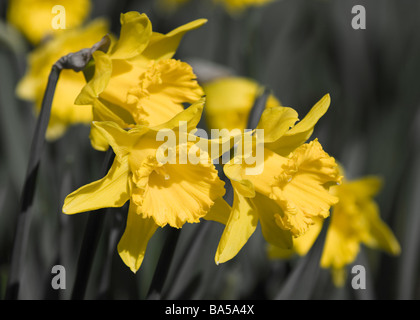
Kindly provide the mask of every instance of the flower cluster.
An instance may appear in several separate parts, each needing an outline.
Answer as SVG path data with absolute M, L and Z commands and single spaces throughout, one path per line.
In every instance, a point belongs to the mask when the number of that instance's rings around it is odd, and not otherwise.
M 135 273 L 140 267 L 149 241 L 159 227 L 182 228 L 185 223 L 200 223 L 201 219 L 222 223 L 225 227 L 215 254 L 215 262 L 219 264 L 234 258 L 255 231 L 259 222 L 264 239 L 272 246 L 272 255 L 283 255 L 295 252 L 303 255 L 308 251 L 333 207 L 333 213 L 321 265 L 337 271 L 354 259 L 360 242 L 396 253 L 399 247 L 391 232 L 380 219 L 377 208 L 370 198 L 379 189 L 375 179 L 341 183 L 343 174 L 336 162 L 323 148 L 318 139 L 310 139 L 316 124 L 329 108 L 331 100 L 328 94 L 321 98 L 301 121 L 294 109 L 284 106 L 271 94 L 255 130 L 246 131 L 249 115 L 260 88 L 253 80 L 240 78 L 226 78 L 200 86 L 190 64 L 173 58 L 184 34 L 205 25 L 206 19 L 199 19 L 181 26 L 165 34 L 154 31 L 147 15 L 136 12 L 121 13 L 121 28 L 119 36 L 110 36 L 111 44 L 107 52 L 97 51 L 93 53 L 91 62 L 81 74 L 68 70 L 62 72 L 53 103 L 47 138 L 55 139 L 63 135 L 69 126 L 78 123 L 91 124 L 90 141 L 95 150 L 106 151 L 110 146 L 115 154 L 112 166 L 103 178 L 81 187 L 66 197 L 63 207 L 64 214 L 72 214 L 104 208 L 121 207 L 129 201 L 129 206 L 125 230 L 118 244 L 118 251 L 125 264 Z M 87 26 L 63 32 L 40 46 L 29 57 L 29 70 L 18 86 L 18 96 L 33 101 L 40 106 L 50 65 L 67 53 L 90 47 L 108 33 L 107 21 L 97 20 Z M 221 157 L 226 155 L 226 147 L 237 151 L 224 163 L 223 170 L 233 189 L 233 200 L 230 206 L 224 198 L 227 189 L 214 164 Z M 235 133 L 209 139 L 198 135 L 198 125 L 204 111 L 209 129 L 240 130 Z M 197 156 L 201 160 L 194 162 L 171 161 L 164 163 L 159 160 L 170 155 L 177 159 L 185 158 L 185 154 Z M 174 133 L 175 144 L 162 150 L 161 132 Z M 252 1 L 224 1 L 232 8 Z M 261 4 L 268 1 L 253 1 Z M 258 155 L 261 161 L 254 161 Z

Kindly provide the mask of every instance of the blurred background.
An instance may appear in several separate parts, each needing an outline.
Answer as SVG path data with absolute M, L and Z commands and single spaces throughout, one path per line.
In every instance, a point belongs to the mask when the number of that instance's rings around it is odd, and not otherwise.
M 235 259 L 217 267 L 214 263 L 214 256 L 223 227 L 211 222 L 183 226 L 162 296 L 173 299 L 420 299 L 420 56 L 420 2 L 407 0 L 280 0 L 233 15 L 211 1 L 192 0 L 171 11 L 165 10 L 154 0 L 94 0 L 89 18 L 108 17 L 113 33 L 119 34 L 119 13 L 134 10 L 146 13 L 152 22 L 154 31 L 165 33 L 187 22 L 200 18 L 208 18 L 208 24 L 185 35 L 175 57 L 191 63 L 201 83 L 221 75 L 235 75 L 249 77 L 270 89 L 284 106 L 294 107 L 302 118 L 324 94 L 330 93 L 332 101 L 329 111 L 318 123 L 314 132 L 327 152 L 343 164 L 350 179 L 372 174 L 382 176 L 385 185 L 377 198 L 382 218 L 392 229 L 401 246 L 401 254 L 397 257 L 363 247 L 355 263 L 366 267 L 366 290 L 352 290 L 350 276 L 344 288 L 337 288 L 332 284 L 329 271 L 319 268 L 323 232 L 307 256 L 288 260 L 269 261 L 264 250 L 265 243 L 259 228 Z M 99 178 L 104 154 L 92 149 L 88 140 L 89 128 L 80 125 L 73 127 L 59 140 L 47 144 L 42 157 L 28 233 L 28 241 L 19 298 L 26 299 L 68 299 L 71 293 L 77 262 L 88 214 L 65 216 L 61 212 L 64 196 L 84 184 Z M 0 3 L 0 297 L 4 297 L 7 281 L 21 195 L 36 118 L 31 104 L 16 98 L 15 87 L 26 71 L 26 57 L 33 47 L 6 19 L 8 0 Z M 122 232 L 120 216 L 107 213 L 85 296 L 89 299 L 142 299 L 146 296 L 167 232 L 166 228 L 158 230 L 150 242 L 142 267 L 135 275 L 123 263 L 117 253 L 116 244 Z M 66 290 L 51 290 L 51 267 L 58 263 L 66 268 Z M 354 30 L 351 25 L 353 5 L 363 5 L 366 9 L 366 30 Z

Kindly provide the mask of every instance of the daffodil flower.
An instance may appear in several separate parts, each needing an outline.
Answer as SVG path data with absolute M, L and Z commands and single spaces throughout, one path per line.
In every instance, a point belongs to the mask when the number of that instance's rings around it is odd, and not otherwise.
M 317 140 L 305 143 L 312 133 L 314 126 L 322 115 L 327 111 L 330 103 L 330 98 L 327 94 L 313 107 L 304 119 L 296 124 L 298 120 L 296 111 L 290 108 L 282 107 L 267 108 L 263 113 L 257 128 L 264 129 L 264 158 L 262 174 L 250 174 L 246 172 L 250 166 L 244 161 L 238 161 L 234 158 L 224 166 L 224 171 L 231 181 L 234 191 L 234 197 L 232 209 L 218 247 L 215 259 L 217 263 L 222 263 L 234 257 L 245 244 L 260 222 L 263 235 L 268 242 L 282 248 L 292 248 L 294 238 L 304 235 L 315 222 L 319 218 L 323 219 L 329 216 L 329 208 L 338 202 L 338 198 L 329 192 L 329 187 L 340 182 L 341 178 L 335 160 L 327 154 Z M 251 143 L 256 144 L 255 138 Z
M 186 223 L 198 223 L 203 218 L 219 221 L 223 215 L 229 212 L 230 208 L 222 197 L 225 193 L 224 182 L 220 180 L 209 154 L 203 154 L 209 158 L 207 162 L 202 161 L 196 164 L 163 163 L 158 159 L 159 148 L 162 143 L 156 138 L 159 131 L 165 129 L 175 131 L 181 120 L 185 121 L 190 131 L 196 126 L 202 113 L 203 101 L 201 100 L 188 108 L 166 123 L 153 128 L 139 125 L 126 132 L 113 122 L 94 122 L 93 126 L 101 132 L 112 148 L 116 155 L 113 163 L 107 175 L 103 178 L 80 188 L 66 197 L 63 208 L 64 213 L 71 214 L 108 207 L 122 207 L 128 200 L 130 203 L 125 231 L 118 245 L 118 251 L 123 261 L 134 273 L 138 270 L 143 260 L 147 244 L 158 227 L 170 226 L 176 228 L 180 228 Z M 179 144 L 175 147 L 178 158 L 183 149 Z M 189 151 L 192 146 L 188 145 L 184 152 Z
M 45 0 L 41 1 L 37 0 L 14 0 L 8 2 L 7 20 L 25 35 L 29 39 L 32 44 L 39 44 L 45 38 L 49 36 L 55 36 L 59 35 L 67 30 L 73 29 L 81 26 L 90 13 L 91 7 L 91 0 Z M 53 8 L 58 5 L 64 10 L 62 22 L 65 29 L 57 28 L 53 28 L 52 22 L 55 17 Z
M 256 7 L 263 6 L 271 2 L 273 2 L 273 0 L 212 0 L 216 3 L 219 3 L 224 6 L 227 12 L 233 15 L 237 15 L 242 13 L 245 10 L 251 7 Z
M 331 221 L 327 233 L 322 257 L 321 258 L 321 267 L 331 269 L 334 282 L 337 286 L 342 286 L 346 278 L 345 266 L 353 262 L 356 258 L 359 252 L 361 243 L 373 249 L 381 249 L 390 254 L 397 255 L 400 253 L 400 246 L 393 233 L 380 217 L 378 205 L 373 198 L 380 190 L 382 182 L 378 177 L 372 176 L 368 176 L 357 180 L 349 181 L 345 180 L 342 185 L 333 187 L 332 191 L 339 199 L 339 203 L 334 206 L 331 217 Z
M 33 102 L 38 113 L 40 110 L 52 65 L 62 57 L 71 52 L 76 52 L 82 49 L 91 47 L 100 40 L 108 31 L 108 24 L 106 20 L 102 19 L 98 19 L 93 21 L 84 28 L 69 30 L 57 36 L 40 46 L 30 53 L 28 60 L 28 69 L 25 75 L 19 82 L 17 88 L 17 95 L 21 98 Z M 77 105 L 73 103 L 84 86 L 86 82 L 82 73 L 67 69 L 61 72 L 57 85 L 54 97 L 51 111 L 51 115 L 46 136 L 47 140 L 52 140 L 60 138 L 69 126 L 76 124 L 89 124 L 92 120 L 92 107 L 88 105 Z
M 229 130 L 238 129 L 242 130 L 247 129 L 248 118 L 252 107 L 258 95 L 261 93 L 262 89 L 254 80 L 241 77 L 224 77 L 203 84 L 203 89 L 206 96 L 206 104 L 205 113 L 207 125 L 210 129 L 227 129 Z M 269 95 L 266 105 L 266 108 L 281 106 L 280 102 L 273 95 Z
M 121 30 L 119 39 L 112 46 L 108 53 L 96 52 L 93 56 L 95 63 L 95 68 L 93 76 L 83 89 L 77 99 L 76 104 L 89 104 L 93 106 L 93 120 L 98 121 L 113 121 L 123 128 L 128 128 L 138 124 L 153 126 L 166 122 L 184 109 L 183 103 L 193 103 L 203 96 L 203 91 L 195 79 L 191 66 L 186 63 L 172 58 L 184 34 L 203 25 L 207 21 L 203 19 L 196 20 L 180 27 L 166 34 L 153 32 L 151 23 L 146 15 L 135 12 L 129 12 L 121 15 Z M 92 145 L 99 150 L 107 150 L 107 144 L 103 136 L 92 126 L 91 137 Z
M 389 228 L 380 218 L 378 207 L 373 197 L 379 192 L 383 181 L 375 176 L 367 176 L 356 180 L 349 181 L 344 178 L 341 185 L 331 187 L 331 193 L 339 198 L 339 202 L 333 206 L 321 260 L 321 267 L 331 269 L 333 283 L 339 287 L 344 285 L 346 277 L 346 266 L 355 261 L 360 250 L 361 243 L 373 249 L 381 249 L 390 254 L 395 255 L 400 253 L 399 243 Z M 269 246 L 269 257 L 274 258 L 288 258 L 296 254 L 303 256 L 309 251 L 319 234 L 323 225 L 323 220 L 318 220 L 304 236 L 294 239 L 293 249 L 287 250 L 273 246 Z M 344 175 L 342 168 L 340 173 Z
M 241 14 L 245 10 L 251 7 L 256 7 L 266 5 L 274 0 L 213 0 L 214 4 L 221 5 L 225 8 L 228 13 L 234 16 Z M 160 0 L 158 3 L 160 9 L 167 12 L 172 12 L 191 0 Z

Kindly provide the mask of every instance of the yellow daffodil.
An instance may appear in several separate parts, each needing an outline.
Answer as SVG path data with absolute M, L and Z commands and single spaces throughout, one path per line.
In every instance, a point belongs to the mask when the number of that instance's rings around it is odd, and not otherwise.
M 218 247 L 215 259 L 217 263 L 224 262 L 234 257 L 244 245 L 255 230 L 259 220 L 263 235 L 268 242 L 283 248 L 292 248 L 294 238 L 304 235 L 317 220 L 328 217 L 330 206 L 338 202 L 338 198 L 329 193 L 329 187 L 340 182 L 341 178 L 335 160 L 327 154 L 317 140 L 305 143 L 312 133 L 315 125 L 319 119 L 328 109 L 330 102 L 330 98 L 327 94 L 314 106 L 303 120 L 295 124 L 298 120 L 296 111 L 286 107 L 275 107 L 266 109 L 261 116 L 257 129 L 264 129 L 264 156 L 261 173 L 255 174 L 249 171 L 252 166 L 246 163 L 246 159 L 238 159 L 234 157 L 229 163 L 224 166 L 224 171 L 231 181 L 234 191 L 234 199 L 231 213 L 227 222 Z M 257 148 L 258 139 L 252 139 L 253 154 Z M 246 158 L 249 154 L 244 153 L 238 157 Z
M 8 21 L 24 34 L 33 44 L 37 44 L 46 37 L 51 35 L 55 36 L 66 30 L 75 28 L 80 26 L 89 15 L 91 8 L 91 1 L 89 0 L 36 0 L 11 0 L 8 7 L 7 16 Z M 61 20 L 58 27 L 54 26 L 54 19 Z
M 235 14 L 239 14 L 243 12 L 245 10 L 250 7 L 256 7 L 265 5 L 271 2 L 273 2 L 273 0 L 214 0 L 215 3 L 219 3 L 223 5 L 227 11 L 228 12 L 235 15 Z
M 84 186 L 67 196 L 62 211 L 67 214 L 72 214 L 107 207 L 119 207 L 130 201 L 129 209 L 125 231 L 118 245 L 118 251 L 123 261 L 134 273 L 138 270 L 142 262 L 148 241 L 158 227 L 163 227 L 168 224 L 172 227 L 180 228 L 186 223 L 196 223 L 207 214 L 213 220 L 219 220 L 218 215 L 223 215 L 223 210 L 230 209 L 221 197 L 225 194 L 224 183 L 219 179 L 218 174 L 208 154 L 202 154 L 209 160 L 195 164 L 175 162 L 163 164 L 158 158 L 159 148 L 162 144 L 157 137 L 159 131 L 164 129 L 175 130 L 181 121 L 185 121 L 190 131 L 196 126 L 200 118 L 203 106 L 203 101 L 199 101 L 188 108 L 166 123 L 153 128 L 139 125 L 128 131 L 123 130 L 113 122 L 94 122 L 94 126 L 100 130 L 112 148 L 116 155 L 114 162 L 107 175 L 102 179 Z M 178 159 L 183 149 L 178 143 L 174 149 Z M 209 213 L 211 207 L 215 207 L 215 214 Z M 192 146 L 188 145 L 184 152 L 189 152 Z
M 373 198 L 379 191 L 382 183 L 380 179 L 374 176 L 367 176 L 367 177 L 351 181 L 344 180 L 341 185 L 331 187 L 331 193 L 338 197 L 339 201 L 332 209 L 331 220 L 328 228 L 321 261 L 321 267 L 331 269 L 334 283 L 337 287 L 344 285 L 346 277 L 346 272 L 345 267 L 355 261 L 359 252 L 361 243 L 371 248 L 382 249 L 390 254 L 397 255 L 400 251 L 400 247 L 398 242 L 389 227 L 380 219 L 378 206 Z M 305 255 L 313 245 L 321 230 L 323 221 L 319 220 L 316 224 L 312 226 L 308 233 L 301 237 L 294 239 L 294 245 L 292 250 L 287 250 L 272 246 L 269 247 L 269 255 L 273 258 L 287 258 L 296 253 L 301 256 Z
M 212 0 L 215 5 L 221 5 L 225 8 L 227 12 L 233 16 L 240 14 L 245 10 L 251 7 L 257 7 L 262 6 L 274 1 L 275 0 Z M 159 0 L 158 3 L 160 10 L 168 12 L 172 12 L 178 8 L 186 3 L 192 0 Z M 205 2 L 205 0 L 201 0 L 199 1 Z
M 393 255 L 400 254 L 400 247 L 398 242 L 389 227 L 380 219 L 378 204 L 372 199 L 379 191 L 381 187 L 381 180 L 374 176 L 369 176 L 358 180 L 350 181 L 344 181 L 342 185 L 333 187 L 332 191 L 339 199 L 339 203 L 334 206 L 331 217 L 331 221 L 327 233 L 321 263 L 322 268 L 330 268 L 332 272 L 334 283 L 338 286 L 342 286 L 346 278 L 345 266 L 353 262 L 356 258 L 359 252 L 361 243 L 371 248 L 381 249 Z
M 204 24 L 206 20 L 202 19 L 191 22 L 165 34 L 153 32 L 151 23 L 146 15 L 135 12 L 129 12 L 121 15 L 121 30 L 119 39 L 107 53 L 99 52 L 94 52 L 95 70 L 92 78 L 85 86 L 76 100 L 76 104 L 91 104 L 93 108 L 93 120 L 98 121 L 114 121 L 123 128 L 131 127 L 136 124 L 153 126 L 166 122 L 184 109 L 183 104 L 195 102 L 203 96 L 203 91 L 195 79 L 191 66 L 186 63 L 172 58 L 184 34 Z M 92 145 L 99 150 L 105 150 L 107 146 L 106 142 L 99 132 L 94 128 L 91 132 Z
M 158 10 L 159 10 L 166 13 L 172 13 L 190 1 L 191 0 L 158 0 L 157 2 L 157 6 Z
M 263 89 L 253 80 L 241 77 L 226 77 L 203 84 L 203 88 L 206 95 L 206 104 L 205 113 L 207 125 L 210 129 L 226 129 L 231 130 L 237 128 L 241 130 L 245 130 L 248 121 L 248 117 L 256 99 Z M 271 94 L 267 100 L 266 108 L 280 106 L 280 102 Z
M 309 251 L 312 247 L 318 237 L 320 233 L 324 223 L 324 219 L 318 218 L 314 218 L 314 224 L 310 226 L 307 232 L 301 236 L 293 239 L 293 245 L 291 249 L 287 249 L 278 247 L 268 243 L 267 251 L 269 258 L 274 259 L 285 259 L 292 258 L 296 254 L 299 256 L 305 256 Z
M 108 31 L 108 23 L 104 20 L 100 19 L 94 21 L 84 28 L 79 29 L 69 30 L 38 47 L 29 55 L 28 62 L 28 69 L 25 75 L 18 84 L 17 89 L 17 95 L 21 98 L 33 102 L 39 112 L 47 84 L 50 71 L 53 64 L 62 57 L 72 52 L 76 52 L 84 48 L 88 48 L 100 40 Z M 86 83 L 83 74 L 72 70 L 67 69 L 61 71 L 54 96 L 49 124 L 47 134 L 47 139 L 55 139 L 60 137 L 65 131 L 69 125 L 80 123 L 89 124 L 92 120 L 92 108 L 88 106 L 75 105 L 74 101 Z

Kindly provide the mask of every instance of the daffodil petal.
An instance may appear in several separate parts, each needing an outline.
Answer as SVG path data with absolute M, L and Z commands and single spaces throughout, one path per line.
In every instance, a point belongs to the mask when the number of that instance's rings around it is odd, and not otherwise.
M 304 118 L 288 131 L 280 138 L 274 142 L 268 143 L 265 146 L 270 149 L 279 154 L 285 156 L 304 143 L 309 139 L 312 134 L 314 127 L 320 118 L 325 114 L 329 107 L 330 103 L 330 97 L 327 93 L 320 101 L 316 103 Z
M 266 241 L 280 248 L 285 249 L 291 249 L 293 246 L 293 240 L 291 232 L 286 230 L 281 229 L 276 223 L 275 216 L 281 214 L 282 210 L 274 201 L 258 193 L 253 200 L 254 204 L 258 210 L 258 218 L 259 216 L 262 232 L 262 233 Z
M 136 273 L 140 267 L 144 258 L 147 245 L 150 239 L 158 228 L 158 226 L 152 218 L 145 218 L 141 215 L 137 213 L 137 207 L 131 200 L 128 214 L 126 226 L 125 230 L 119 242 L 117 247 L 120 257 L 133 273 Z
M 201 98 L 187 108 L 174 116 L 172 119 L 162 124 L 152 127 L 153 130 L 158 131 L 162 129 L 168 129 L 177 130 L 182 122 L 186 122 L 186 128 L 187 132 L 188 132 L 197 126 L 201 118 L 205 101 L 205 98 Z
M 242 171 L 243 169 L 241 165 L 239 165 L 235 164 L 231 161 L 224 166 L 223 170 L 226 175 L 232 182 L 235 186 L 234 188 L 239 191 L 242 195 L 246 197 L 251 198 L 255 197 L 256 192 L 255 194 L 254 184 L 250 180 L 244 179 L 242 175 Z
M 222 197 L 220 197 L 215 200 L 213 205 L 210 210 L 204 217 L 204 219 L 212 221 L 215 221 L 225 225 L 227 224 L 232 208 L 230 206 Z
M 360 248 L 360 244 L 358 240 L 354 237 L 350 237 L 343 233 L 338 229 L 334 226 L 331 223 L 328 229 L 326 238 L 320 263 L 321 267 L 326 268 L 339 269 L 343 268 L 347 265 L 355 260 L 359 252 Z
M 306 233 L 300 236 L 293 239 L 293 251 L 297 253 L 298 255 L 303 256 L 307 254 L 310 249 L 311 249 L 317 238 L 320 233 L 323 226 L 323 219 L 318 217 L 314 217 L 313 219 L 314 223 L 315 224 L 311 225 Z
M 369 223 L 369 228 L 368 232 L 364 236 L 362 240 L 366 245 L 372 248 L 376 248 L 381 249 L 392 255 L 396 255 L 400 254 L 401 249 L 399 244 L 396 238 L 390 228 L 380 219 L 379 214 L 379 210 L 375 202 L 371 201 L 371 202 L 365 204 L 364 209 L 366 217 Z
M 40 2 L 36 1 L 18 0 L 14 0 L 7 4 L 7 20 L 10 23 L 27 37 L 33 45 L 37 45 L 48 36 L 53 37 L 59 37 L 68 30 L 74 29 L 81 25 L 90 14 L 92 6 L 92 1 L 88 0 L 62 0 L 58 1 L 52 0 L 44 0 Z M 52 10 L 56 5 L 60 5 L 60 8 L 65 8 L 65 12 L 60 9 L 53 11 Z M 61 27 L 63 22 L 62 18 L 63 14 L 65 18 L 64 29 Z M 55 28 L 52 27 L 53 23 L 57 23 L 59 27 Z M 60 17 L 59 23 L 54 17 Z
M 116 157 L 109 171 L 105 177 L 99 180 L 86 185 L 78 189 L 67 196 L 64 202 L 63 213 L 67 214 L 71 214 L 109 207 L 120 207 L 128 200 L 130 195 L 129 176 L 129 169 L 128 162 L 126 159 L 122 162 L 118 161 Z
M 108 150 L 109 149 L 109 145 L 108 140 L 104 137 L 102 133 L 97 127 L 92 125 L 91 128 L 89 136 L 90 141 L 92 146 L 95 150 L 104 152 Z
M 285 107 L 274 107 L 265 109 L 261 116 L 260 120 L 258 124 L 257 129 L 264 129 L 264 142 L 269 143 L 274 142 L 281 138 L 298 120 L 298 114 L 294 109 Z
M 351 193 L 357 197 L 366 199 L 374 197 L 379 192 L 382 187 L 383 183 L 382 179 L 376 176 L 367 176 L 360 179 L 355 180 L 351 181 L 346 181 L 340 188 L 347 189 L 351 189 Z
M 149 43 L 149 40 L 152 34 L 152 25 L 146 14 L 142 14 L 133 11 L 131 12 L 123 13 L 120 18 L 121 22 L 121 28 L 119 40 L 113 48 L 111 54 L 111 59 L 129 59 L 142 53 Z
M 92 104 L 93 99 L 98 97 L 100 93 L 104 91 L 108 84 L 110 80 L 112 72 L 112 62 L 108 54 L 106 54 L 100 51 L 95 51 L 92 55 L 95 62 L 95 70 L 93 78 L 84 86 L 80 93 L 75 100 L 75 104 L 80 105 L 85 105 Z
M 109 121 L 102 122 L 92 122 L 92 129 L 96 129 L 100 131 L 100 132 L 107 142 L 112 148 L 117 156 L 121 161 L 128 153 L 137 139 L 148 131 L 147 127 L 140 126 L 128 132 L 120 128 L 115 122 Z
M 256 99 L 265 90 L 259 84 L 252 79 L 242 77 L 230 76 L 224 76 L 204 83 L 203 88 L 206 94 L 207 102 L 205 110 L 206 114 L 206 122 L 209 129 L 225 129 L 229 130 L 238 129 L 242 131 L 247 128 L 247 124 L 250 112 L 254 104 Z M 268 95 L 265 108 L 277 107 L 281 105 L 279 101 L 272 95 Z
M 199 19 L 181 26 L 173 30 L 166 34 L 161 34 L 154 31 L 152 35 L 148 46 L 141 55 L 148 60 L 155 60 L 168 59 L 172 58 L 176 51 L 182 38 L 186 32 L 196 29 L 200 27 L 208 21 L 205 19 Z
M 234 200 L 231 213 L 220 240 L 219 243 L 216 254 L 215 259 L 216 264 L 223 263 L 235 257 L 248 240 L 255 230 L 258 223 L 258 218 L 255 206 L 252 202 L 252 199 L 245 197 L 238 192 L 234 186 Z

